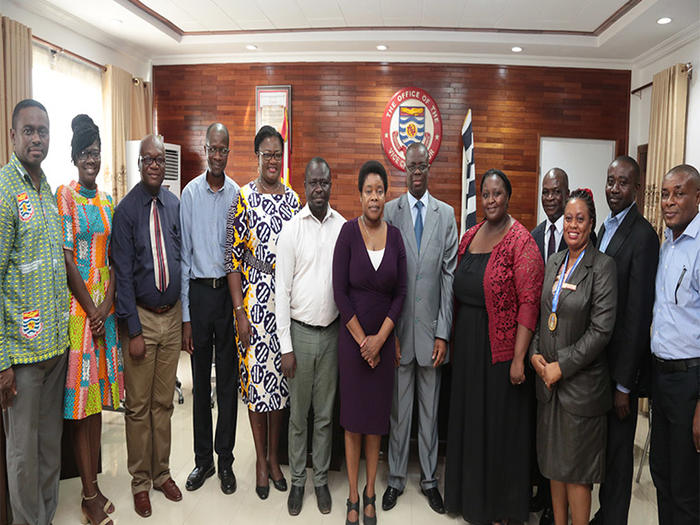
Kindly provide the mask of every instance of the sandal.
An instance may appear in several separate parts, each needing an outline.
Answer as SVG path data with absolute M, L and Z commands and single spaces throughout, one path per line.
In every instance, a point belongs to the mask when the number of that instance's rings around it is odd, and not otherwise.
M 346 525 L 359 525 L 359 497 L 357 502 L 352 503 L 348 497 L 346 504 L 347 509 L 346 516 Z M 347 516 L 353 510 L 358 513 L 358 520 L 351 522 Z
M 95 495 L 88 497 L 83 496 L 81 504 L 81 512 L 82 510 L 81 523 L 84 525 L 112 525 L 113 523 L 110 517 L 106 515 L 106 510 L 105 513 L 105 517 L 99 522 L 90 515 L 86 509 L 86 502 L 96 499 L 98 494 L 96 493 Z
M 363 521 L 364 525 L 376 525 L 377 521 L 376 512 L 376 507 L 375 503 L 376 499 L 376 494 L 370 498 L 366 494 L 366 486 L 363 490 Z M 375 515 L 371 517 L 366 514 L 364 509 L 371 505 L 374 509 Z
M 115 508 L 111 500 L 102 494 L 102 495 L 105 499 L 105 503 L 103 509 L 105 513 L 110 514 L 114 512 Z M 93 484 L 97 487 L 98 480 L 93 480 Z M 97 490 L 99 495 L 101 492 L 98 486 Z

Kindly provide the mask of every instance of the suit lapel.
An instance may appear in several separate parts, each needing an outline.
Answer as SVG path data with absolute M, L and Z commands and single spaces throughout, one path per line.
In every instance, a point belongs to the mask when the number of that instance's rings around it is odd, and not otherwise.
M 628 212 L 624 219 L 616 231 L 609 243 L 605 252 L 609 256 L 614 257 L 621 248 L 625 241 L 632 231 L 632 226 L 637 217 L 638 212 L 635 204 Z
M 597 250 L 594 246 L 589 246 L 579 264 L 574 270 L 572 274 L 566 282 L 567 283 L 574 286 L 578 286 L 588 274 L 593 264 L 595 255 L 593 253 Z M 563 287 L 562 288 L 559 301 L 560 303 L 574 291 Z
M 437 224 L 437 205 L 433 198 L 428 194 L 428 205 L 426 211 L 426 215 L 424 223 L 424 228 L 421 240 L 421 246 L 425 248 L 435 231 Z M 419 256 L 419 260 L 422 260 L 424 255 L 427 250 L 421 250 Z M 414 235 L 414 241 L 415 239 L 415 233 Z
M 415 258 L 418 259 L 418 251 L 412 217 L 410 208 L 406 194 L 404 193 L 399 199 L 398 208 L 399 206 L 399 229 L 403 232 L 404 242 L 412 252 Z

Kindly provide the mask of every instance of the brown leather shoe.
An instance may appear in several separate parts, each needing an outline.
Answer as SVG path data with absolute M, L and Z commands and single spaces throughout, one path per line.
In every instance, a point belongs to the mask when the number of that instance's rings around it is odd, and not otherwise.
M 140 516 L 145 518 L 151 516 L 152 511 L 148 491 L 141 491 L 133 494 L 135 512 Z
M 157 487 L 153 486 L 155 490 L 163 492 L 163 493 L 168 500 L 176 502 L 182 500 L 182 494 L 181 492 L 172 478 L 168 478 L 161 486 Z

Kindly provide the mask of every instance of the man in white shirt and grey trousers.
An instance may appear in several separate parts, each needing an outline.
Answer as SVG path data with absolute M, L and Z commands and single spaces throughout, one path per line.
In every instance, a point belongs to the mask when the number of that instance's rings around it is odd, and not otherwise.
M 307 434 L 309 408 L 313 406 L 314 420 L 312 447 L 313 478 L 318 508 L 323 515 L 331 512 L 331 501 L 327 478 L 331 454 L 332 420 L 338 373 L 337 341 L 338 337 L 338 311 L 334 301 L 332 285 L 332 262 L 335 243 L 345 219 L 329 206 L 331 187 L 331 173 L 327 161 L 317 156 L 307 164 L 304 184 L 307 203 L 301 211 L 284 225 L 278 238 L 275 276 L 276 282 L 276 306 L 277 326 L 281 349 L 281 370 L 288 381 L 290 397 L 290 412 L 288 446 L 292 485 L 288 499 L 289 515 L 298 515 L 302 507 L 306 474 Z

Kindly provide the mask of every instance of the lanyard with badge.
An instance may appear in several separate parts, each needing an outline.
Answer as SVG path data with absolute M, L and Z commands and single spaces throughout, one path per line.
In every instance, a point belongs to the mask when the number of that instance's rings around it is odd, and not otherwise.
M 563 264 L 563 268 L 552 300 L 552 311 L 548 319 L 548 328 L 553 333 L 556 329 L 558 320 L 556 312 L 557 310 L 560 294 L 564 283 L 571 275 L 581 260 L 585 253 L 584 249 L 576 260 L 570 271 L 566 272 L 566 266 L 567 268 L 570 253 L 567 250 L 567 254 Z

